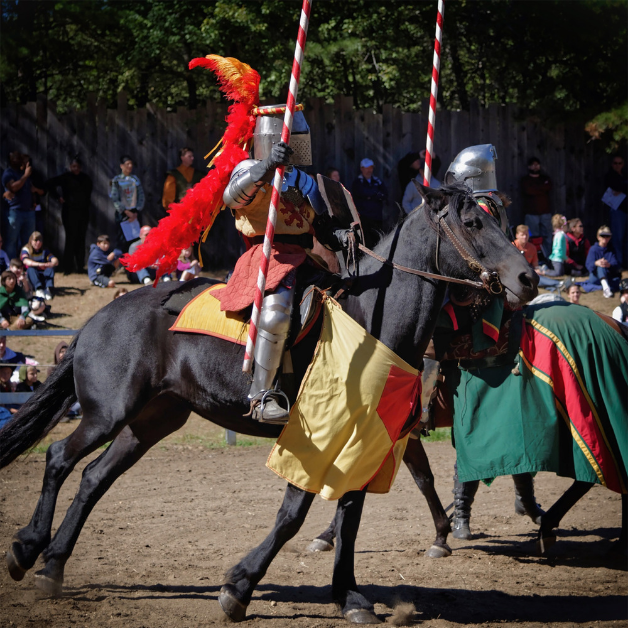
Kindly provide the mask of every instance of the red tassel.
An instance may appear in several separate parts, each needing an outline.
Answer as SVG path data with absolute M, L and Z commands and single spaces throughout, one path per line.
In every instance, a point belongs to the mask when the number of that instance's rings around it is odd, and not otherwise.
M 252 137 L 255 126 L 255 118 L 250 112 L 258 102 L 259 74 L 248 66 L 236 60 L 211 55 L 207 58 L 195 59 L 189 64 L 191 69 L 199 65 L 216 71 L 222 90 L 227 97 L 236 101 L 228 110 L 227 127 L 222 140 L 223 148 L 213 160 L 214 168 L 184 196 L 181 202 L 171 205 L 167 216 L 159 222 L 158 226 L 150 231 L 144 242 L 133 255 L 125 255 L 121 260 L 122 264 L 132 272 L 151 266 L 156 266 L 157 279 L 175 270 L 181 250 L 198 240 L 203 231 L 212 225 L 223 206 L 223 194 L 235 166 L 249 156 L 243 148 Z

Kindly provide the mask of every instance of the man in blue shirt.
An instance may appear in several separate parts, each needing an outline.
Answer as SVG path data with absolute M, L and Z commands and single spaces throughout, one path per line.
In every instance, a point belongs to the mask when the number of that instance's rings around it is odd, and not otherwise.
M 35 211 L 33 205 L 31 174 L 31 166 L 27 164 L 22 153 L 16 151 L 9 154 L 9 166 L 2 175 L 2 184 L 5 191 L 9 207 L 8 215 L 7 252 L 9 258 L 15 258 L 23 245 L 27 243 L 30 236 L 36 229 Z
M 365 234 L 366 245 L 372 247 L 378 238 L 377 231 L 381 231 L 383 226 L 383 208 L 388 195 L 387 188 L 381 180 L 373 175 L 374 163 L 371 159 L 367 158 L 361 160 L 360 167 L 361 173 L 354 181 L 351 188 L 351 192 L 355 205 L 360 217 Z

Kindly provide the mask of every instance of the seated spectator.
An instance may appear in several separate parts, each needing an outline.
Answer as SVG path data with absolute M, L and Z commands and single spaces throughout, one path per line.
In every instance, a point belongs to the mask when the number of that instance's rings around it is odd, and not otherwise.
M 6 252 L 2 249 L 3 241 L 0 235 L 0 273 L 5 270 L 9 269 L 10 263 L 9 257 Z
M 179 281 L 184 282 L 193 279 L 201 273 L 201 267 L 199 263 L 195 258 L 193 252 L 192 247 L 187 248 L 182 250 L 177 266 L 177 277 Z
M 549 269 L 545 271 L 545 275 L 552 277 L 564 275 L 566 273 L 567 253 L 566 235 L 564 230 L 566 225 L 566 218 L 560 214 L 556 214 L 552 216 L 551 222 L 554 232 L 552 244 L 552 251 L 549 258 L 553 265 L 553 269 Z
M 567 231 L 566 235 L 567 249 L 567 272 L 573 275 L 581 275 L 586 273 L 585 268 L 586 259 L 591 245 L 589 241 L 583 235 L 584 230 L 582 221 L 578 218 L 574 218 L 567 222 Z
M 11 270 L 6 270 L 0 276 L 0 327 L 3 329 L 28 329 L 33 326 L 34 321 L 27 298 L 22 289 L 17 286 L 17 279 L 15 274 Z
M 16 275 L 17 281 L 17 286 L 23 290 L 31 308 L 31 317 L 37 322 L 42 322 L 46 320 L 47 311 L 51 308 L 45 304 L 45 299 L 34 296 L 34 291 L 24 271 L 24 266 L 21 260 L 15 258 L 10 261 L 9 269 Z
M 413 180 L 410 180 L 405 189 L 402 201 L 402 205 L 405 212 L 408 214 L 423 203 L 423 200 Z M 411 169 L 416 170 L 416 180 L 423 184 L 424 174 L 424 164 L 418 160 L 413 164 L 410 165 Z M 429 188 L 440 189 L 441 183 L 432 175 Z
M 619 285 L 620 297 L 620 304 L 614 309 L 612 313 L 612 317 L 616 320 L 623 323 L 628 323 L 628 279 L 622 279 Z
M 523 254 L 525 258 L 539 276 L 539 287 L 550 289 L 559 287 L 562 282 L 543 276 L 546 272 L 538 266 L 538 254 L 535 246 L 529 242 L 529 229 L 527 225 L 518 225 L 516 229 L 515 238 L 513 245 Z
M 147 268 L 138 270 L 137 272 L 133 273 L 127 271 L 127 275 L 131 283 L 141 283 L 145 285 L 153 283 L 156 277 L 156 269 L 154 265 Z M 144 226 L 140 228 L 139 239 L 132 243 L 129 248 L 129 255 L 133 255 L 139 246 L 144 243 L 146 237 L 151 230 L 151 226 Z M 167 282 L 171 281 L 170 275 L 163 275 L 160 279 L 161 282 Z
M 0 366 L 0 393 L 8 393 L 15 392 L 15 384 L 11 383 L 11 378 L 13 371 L 12 367 L 8 366 Z M 5 411 L 0 413 L 0 422 L 4 416 L 4 422 L 6 422 L 10 417 L 18 411 L 20 405 L 14 404 L 4 404 L 1 408 Z M 9 417 L 6 417 L 7 413 L 9 413 Z
M 50 377 L 55 368 L 59 363 L 64 356 L 67 351 L 68 347 L 68 343 L 64 341 L 60 341 L 57 345 L 54 352 L 53 362 L 54 366 L 49 366 L 47 373 L 47 377 Z
M 568 290 L 568 299 L 570 303 L 575 304 L 580 304 L 580 300 L 581 292 L 579 285 L 573 283 Z
M 126 294 L 128 294 L 128 290 L 126 288 L 122 287 L 115 291 L 112 301 L 113 300 L 117 300 L 116 299 L 121 297 Z
M 16 352 L 7 347 L 6 343 L 7 341 L 7 337 L 3 335 L 0 335 L 0 364 L 7 364 L 20 365 L 26 363 L 26 358 L 24 354 L 19 352 Z M 14 367 L 11 368 L 12 372 Z
M 111 245 L 109 237 L 105 235 L 98 236 L 96 244 L 91 244 L 88 260 L 88 275 L 92 285 L 103 288 L 111 288 L 115 287 L 115 283 L 111 277 L 119 264 L 118 256 L 115 251 L 108 252 Z
M 604 297 L 609 299 L 614 295 L 610 284 L 618 283 L 621 272 L 617 259 L 610 243 L 612 234 L 609 228 L 605 224 L 598 229 L 597 236 L 598 242 L 592 245 L 586 259 L 586 267 L 590 274 L 588 282 L 595 285 L 601 285 Z
M 35 365 L 22 365 L 19 370 L 19 382 L 16 388 L 16 392 L 33 392 L 43 384 L 37 380 L 39 371 Z
M 26 268 L 28 278 L 35 291 L 35 296 L 47 300 L 51 300 L 53 296 L 55 268 L 59 263 L 58 259 L 43 246 L 43 238 L 40 232 L 35 231 L 31 235 L 28 242 L 22 249 L 20 254 L 20 258 Z

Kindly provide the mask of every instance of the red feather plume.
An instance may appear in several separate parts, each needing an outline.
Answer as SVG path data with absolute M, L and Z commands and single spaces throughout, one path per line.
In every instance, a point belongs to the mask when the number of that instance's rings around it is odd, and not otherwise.
M 201 181 L 191 188 L 180 202 L 171 205 L 166 216 L 148 234 L 145 241 L 133 255 L 125 255 L 120 262 L 132 272 L 151 266 L 156 266 L 156 279 L 175 270 L 182 249 L 186 248 L 199 239 L 203 231 L 208 231 L 223 207 L 223 194 L 235 166 L 249 156 L 246 149 L 254 131 L 256 121 L 251 109 L 259 103 L 259 74 L 248 65 L 233 58 L 225 58 L 215 55 L 192 60 L 189 65 L 190 69 L 199 66 L 215 71 L 220 83 L 220 88 L 227 98 L 236 101 L 229 108 L 226 120 L 227 126 L 221 142 L 223 146 L 212 161 L 214 167 Z

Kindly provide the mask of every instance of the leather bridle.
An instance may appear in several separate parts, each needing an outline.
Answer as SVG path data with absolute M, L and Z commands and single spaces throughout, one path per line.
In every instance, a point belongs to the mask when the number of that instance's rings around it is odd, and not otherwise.
M 448 224 L 446 220 L 449 210 L 449 204 L 437 214 L 437 228 L 436 266 L 439 270 L 439 257 L 441 233 L 441 226 L 443 233 L 443 239 L 448 239 L 458 253 L 466 262 L 471 271 L 479 275 L 480 281 L 476 281 L 465 279 L 460 279 L 410 268 L 400 265 L 377 254 L 358 242 L 356 247 L 363 252 L 384 264 L 402 272 L 430 278 L 469 286 L 480 289 L 484 289 L 493 294 L 497 295 L 503 293 L 503 287 L 497 272 L 489 270 L 478 260 L 472 254 L 458 238 Z

